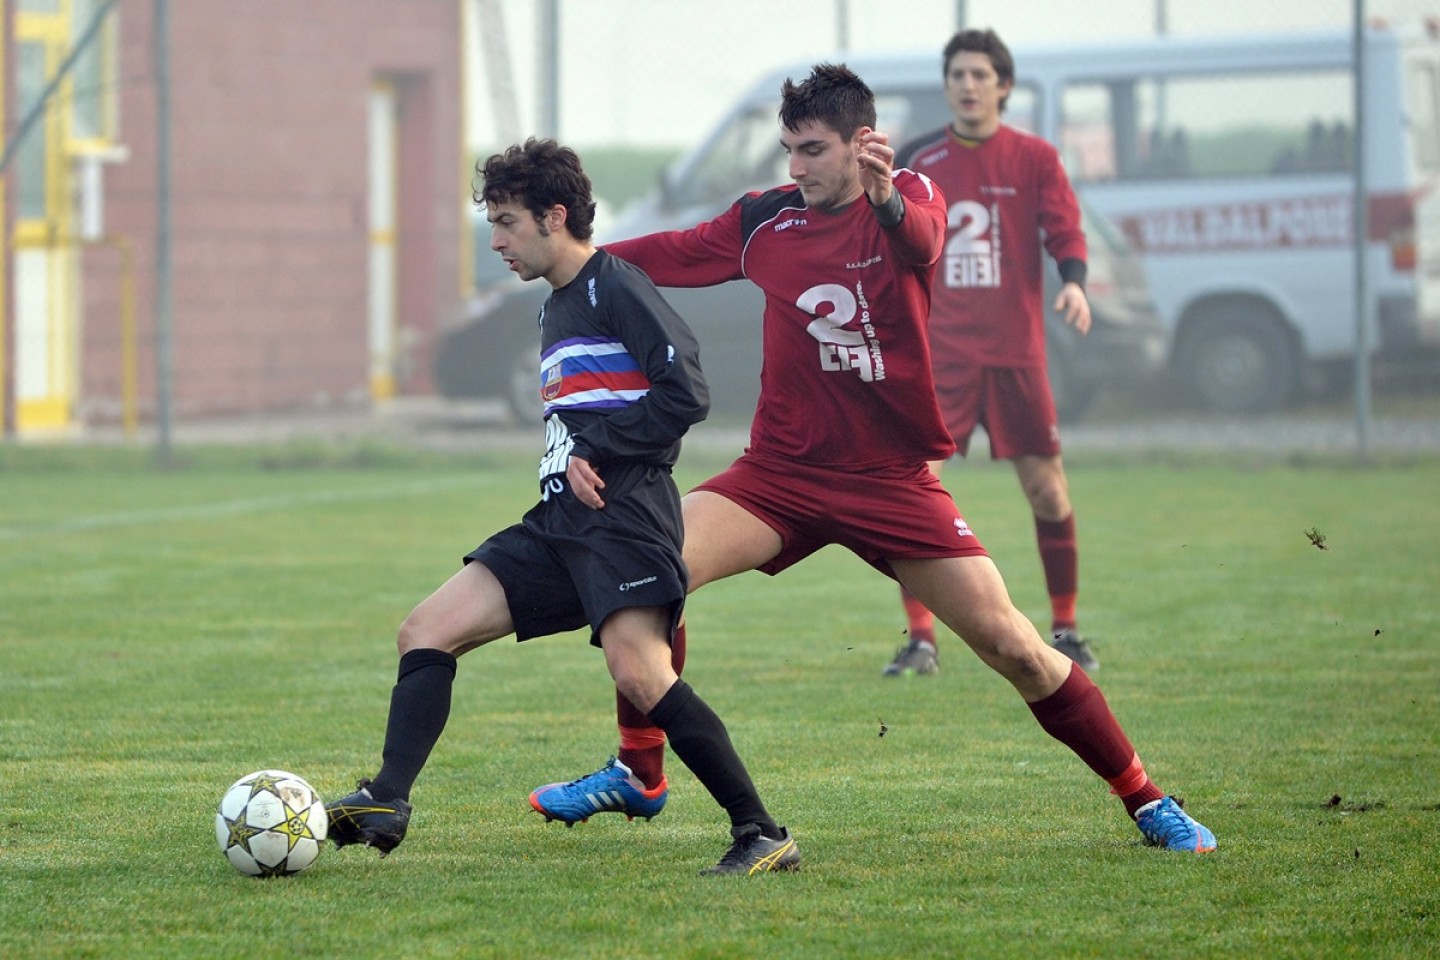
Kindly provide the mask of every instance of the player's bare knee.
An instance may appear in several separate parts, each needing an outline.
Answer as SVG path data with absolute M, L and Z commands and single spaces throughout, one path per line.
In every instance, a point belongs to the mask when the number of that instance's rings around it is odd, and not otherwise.
M 1063 519 L 1070 511 L 1068 492 L 1063 481 L 1047 477 L 1023 484 L 1023 489 L 1035 516 L 1042 519 L 1055 521 Z
M 610 667 L 617 691 L 641 711 L 648 713 L 659 701 L 674 679 L 647 668 L 643 662 L 624 659 L 612 660 Z
M 986 664 L 1012 682 L 1023 683 L 1045 675 L 1048 650 L 1028 622 L 1021 622 L 1010 616 L 1001 616 L 989 620 L 973 634 L 965 635 L 967 643 Z
M 1049 675 L 1049 650 L 1043 646 L 1028 645 L 1021 649 L 1008 652 L 996 669 L 1014 685 L 1023 689 L 1032 687 Z
M 425 632 L 422 627 L 421 620 L 417 615 L 417 611 L 412 611 L 401 624 L 397 633 L 397 653 L 402 656 L 411 650 L 429 646 L 424 640 Z

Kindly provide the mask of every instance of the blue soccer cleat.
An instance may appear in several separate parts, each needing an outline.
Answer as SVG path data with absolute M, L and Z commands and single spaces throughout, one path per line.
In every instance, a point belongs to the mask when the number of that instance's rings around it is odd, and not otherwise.
M 568 783 L 554 783 L 537 788 L 528 799 L 534 810 L 546 817 L 546 821 L 559 820 L 569 826 L 586 821 L 593 814 L 607 812 L 623 813 L 629 821 L 638 816 L 648 820 L 661 813 L 668 795 L 668 784 L 664 776 L 657 787 L 648 791 L 634 778 L 630 769 L 613 756 L 600 770 Z
M 1200 854 L 1213 851 L 1218 847 L 1214 833 L 1189 816 L 1174 798 L 1168 796 L 1144 806 L 1137 811 L 1136 822 L 1147 843 L 1170 850 Z

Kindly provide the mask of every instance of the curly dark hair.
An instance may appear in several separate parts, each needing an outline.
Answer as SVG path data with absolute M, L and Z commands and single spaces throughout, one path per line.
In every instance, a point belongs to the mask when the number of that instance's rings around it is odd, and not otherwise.
M 874 93 L 861 78 L 843 64 L 822 63 L 815 66 L 806 80 L 798 84 L 787 78 L 782 86 L 779 118 L 784 127 L 794 133 L 803 124 L 818 122 L 832 128 L 847 142 L 861 126 L 874 127 L 877 122 Z
M 574 150 L 561 146 L 552 139 L 538 139 L 531 137 L 522 144 L 516 144 L 476 165 L 478 187 L 472 183 L 472 193 L 475 204 L 514 202 L 526 208 L 539 222 L 552 207 L 559 205 L 567 209 L 566 228 L 577 240 L 589 240 L 592 235 L 596 205 L 593 199 L 591 182 Z

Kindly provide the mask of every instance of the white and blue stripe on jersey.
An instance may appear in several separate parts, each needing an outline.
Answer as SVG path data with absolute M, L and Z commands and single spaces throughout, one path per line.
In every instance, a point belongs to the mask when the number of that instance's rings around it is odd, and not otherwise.
M 594 410 L 619 408 L 633 403 L 648 393 L 651 383 L 635 358 L 629 354 L 621 341 L 613 338 L 576 337 L 559 341 L 542 352 L 540 366 L 541 392 L 547 415 L 556 410 Z

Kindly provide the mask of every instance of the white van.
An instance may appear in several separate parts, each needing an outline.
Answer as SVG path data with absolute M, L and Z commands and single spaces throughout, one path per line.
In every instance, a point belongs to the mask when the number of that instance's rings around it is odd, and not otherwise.
M 1261 410 L 1289 399 L 1310 373 L 1347 368 L 1356 340 L 1353 250 L 1354 136 L 1353 38 L 1346 30 L 1314 34 L 1165 38 L 1047 48 L 1013 47 L 1017 77 L 1004 120 L 1057 143 L 1081 198 L 1118 225 L 1142 260 L 1165 333 L 1168 360 L 1204 405 L 1229 410 Z M 1413 356 L 1440 344 L 1440 42 L 1433 28 L 1411 34 L 1374 27 L 1366 33 L 1364 53 L 1363 162 L 1368 189 L 1366 267 L 1372 312 L 1369 342 L 1378 356 Z M 662 189 L 617 222 L 617 234 L 692 225 L 748 189 L 786 181 L 785 161 L 776 144 L 775 116 L 782 79 L 804 76 L 809 63 L 793 65 L 759 81 L 700 145 L 666 171 Z M 876 91 L 880 126 L 899 144 L 950 120 L 941 88 L 943 35 L 925 50 L 843 58 Z

